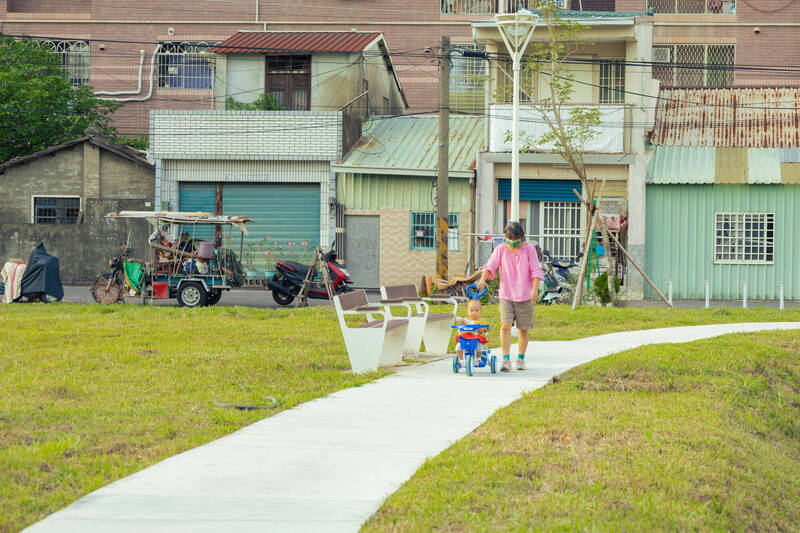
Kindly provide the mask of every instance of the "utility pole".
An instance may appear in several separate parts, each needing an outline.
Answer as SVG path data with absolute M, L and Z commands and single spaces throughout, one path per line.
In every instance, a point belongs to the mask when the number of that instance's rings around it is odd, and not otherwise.
M 437 200 L 436 204 L 437 212 L 436 237 L 436 272 L 439 279 L 448 279 L 448 233 L 449 219 L 448 190 L 449 168 L 449 123 L 450 57 L 450 37 L 444 34 L 441 38 L 439 69 L 439 144 L 437 178 Z

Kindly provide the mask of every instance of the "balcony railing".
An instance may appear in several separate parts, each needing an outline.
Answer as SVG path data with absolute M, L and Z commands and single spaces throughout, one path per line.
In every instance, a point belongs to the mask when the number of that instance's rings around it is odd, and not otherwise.
M 534 3 L 527 0 L 441 0 L 441 14 L 485 14 L 508 13 L 514 13 L 520 8 L 529 8 L 529 4 Z M 559 0 L 563 7 L 567 5 L 567 0 Z
M 730 0 L 649 0 L 648 6 L 657 14 L 735 14 L 734 2 Z
M 596 129 L 598 135 L 586 143 L 585 152 L 606 153 L 625 153 L 625 138 L 626 106 L 622 104 L 587 104 L 578 107 L 598 107 L 601 112 L 601 123 Z M 490 152 L 507 152 L 511 150 L 511 142 L 506 140 L 512 126 L 512 106 L 508 104 L 497 104 L 489 106 Z M 527 142 L 533 143 L 545 134 L 550 132 L 549 126 L 539 111 L 531 106 L 522 105 L 519 111 L 519 128 L 522 133 L 523 145 Z M 549 152 L 554 146 L 530 144 L 532 150 Z M 561 116 L 566 116 L 569 110 L 563 110 Z

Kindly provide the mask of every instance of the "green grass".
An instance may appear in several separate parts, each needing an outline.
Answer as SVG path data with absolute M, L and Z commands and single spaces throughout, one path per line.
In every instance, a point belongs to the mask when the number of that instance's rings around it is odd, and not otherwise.
M 800 335 L 795 331 L 732 335 L 686 344 L 650 346 L 606 357 L 566 373 L 557 383 L 535 391 L 496 413 L 478 429 L 423 465 L 419 471 L 392 496 L 362 530 L 367 531 L 491 531 L 568 530 L 616 531 L 689 530 L 736 531 L 797 531 L 800 527 L 800 377 Z
M 347 387 L 369 382 L 386 372 L 352 375 L 334 314 L 328 308 L 316 307 L 298 310 L 265 310 L 227 307 L 185 310 L 179 308 L 126 306 L 34 305 L 17 304 L 0 308 L 0 492 L 0 532 L 15 531 L 67 505 L 87 493 L 163 459 L 219 437 L 276 412 Z M 245 412 L 214 406 L 213 401 L 252 405 L 271 405 L 268 395 L 277 398 L 278 409 Z
M 348 372 L 349 363 L 334 312 L 330 307 L 273 310 L 227 307 L 188 310 L 170 307 L 110 306 L 63 304 L 41 305 L 18 304 L 0 307 L 0 533 L 15 531 L 63 507 L 91 491 L 170 456 L 212 440 L 279 411 L 349 386 L 356 386 L 385 375 L 385 371 L 355 376 Z M 684 310 L 583 308 L 573 313 L 564 306 L 538 307 L 535 340 L 571 339 L 610 331 L 702 323 L 781 320 L 800 320 L 800 310 L 780 311 L 765 309 Z M 278 409 L 244 412 L 217 407 L 212 402 L 269 405 L 268 395 L 278 399 Z M 486 316 L 496 328 L 499 324 L 496 306 L 486 306 Z M 496 329 L 489 337 L 496 344 Z

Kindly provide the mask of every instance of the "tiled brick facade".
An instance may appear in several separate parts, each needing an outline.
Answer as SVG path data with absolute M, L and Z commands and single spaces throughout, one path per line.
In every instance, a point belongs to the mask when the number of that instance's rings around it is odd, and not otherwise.
M 140 53 L 144 49 L 146 56 L 141 97 L 148 94 L 150 60 L 157 41 L 219 41 L 240 30 L 364 30 L 384 33 L 412 112 L 433 111 L 437 106 L 437 71 L 435 53 L 424 54 L 427 48 L 435 52 L 442 34 L 449 34 L 455 43 L 470 41 L 472 33 L 470 23 L 479 15 L 441 15 L 439 0 L 417 0 L 401 3 L 385 0 L 354 2 L 350 0 L 315 0 L 306 4 L 298 0 L 289 4 L 261 3 L 257 14 L 255 2 L 200 3 L 182 0 L 166 3 L 156 0 L 116 3 L 93 0 L 0 0 L 0 19 L 4 34 L 91 39 L 91 83 L 98 90 L 117 91 L 136 90 Z M 795 65 L 800 63 L 800 47 L 794 46 L 800 25 L 800 1 L 788 4 L 786 0 L 741 0 L 736 3 L 737 15 L 656 15 L 654 35 L 654 44 L 736 44 L 736 64 L 751 65 Z M 148 114 L 151 109 L 207 109 L 211 107 L 211 90 L 177 90 L 154 87 L 151 98 L 144 101 L 130 101 L 115 115 L 115 123 L 121 134 L 148 133 Z M 798 79 L 786 73 L 768 73 L 751 70 L 736 71 L 736 84 L 798 84 Z M 615 0 L 616 11 L 647 12 L 648 0 Z M 761 28 L 758 36 L 753 33 L 754 27 Z
M 379 211 L 380 217 L 380 284 L 392 284 L 419 283 L 422 275 L 435 277 L 435 250 L 411 250 L 410 245 L 410 210 L 394 210 L 384 209 Z M 460 245 L 458 251 L 449 251 L 448 256 L 449 275 L 463 274 L 469 253 L 470 237 L 465 235 L 471 226 L 470 216 L 468 212 L 462 212 L 460 216 Z

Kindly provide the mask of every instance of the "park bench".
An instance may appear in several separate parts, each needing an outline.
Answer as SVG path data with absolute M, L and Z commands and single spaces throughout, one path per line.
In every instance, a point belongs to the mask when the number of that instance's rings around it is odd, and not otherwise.
M 353 292 L 335 295 L 334 304 L 353 372 L 358 373 L 376 370 L 379 367 L 392 366 L 401 363 L 409 323 L 407 319 L 400 318 L 396 319 L 389 317 L 379 305 L 369 305 L 364 289 Z M 366 317 L 367 323 L 355 325 L 347 325 L 346 316 L 361 315 Z M 384 318 L 376 319 L 373 315 L 378 315 Z
M 405 353 L 420 353 L 420 342 L 425 341 L 425 354 L 443 354 L 447 352 L 451 334 L 451 326 L 455 319 L 459 298 L 448 295 L 434 296 L 421 298 L 414 284 L 394 286 L 381 286 L 382 299 L 388 318 L 394 318 L 389 309 L 390 305 L 405 305 L 408 309 L 406 318 L 409 322 L 409 329 L 404 349 Z M 453 304 L 453 309 L 451 313 L 430 313 L 428 302 Z

